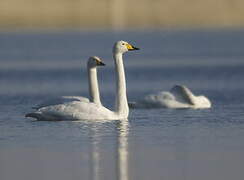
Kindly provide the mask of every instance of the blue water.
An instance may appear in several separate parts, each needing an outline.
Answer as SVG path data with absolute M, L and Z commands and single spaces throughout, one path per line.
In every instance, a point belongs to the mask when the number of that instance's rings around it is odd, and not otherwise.
M 112 32 L 24 32 L 0 33 L 0 180 L 25 179 L 33 179 L 38 180 L 47 179 L 58 180 L 77 179 L 112 180 L 116 179 L 125 180 L 163 180 L 204 180 L 208 179 L 221 180 L 242 180 L 244 176 L 244 85 L 243 81 L 244 73 L 244 30 L 169 30 L 148 32 L 136 31 L 116 33 Z M 138 51 L 125 53 L 124 60 L 126 70 L 128 99 L 132 101 L 137 100 L 150 93 L 169 90 L 174 84 L 184 84 L 196 94 L 202 94 L 208 97 L 214 106 L 210 109 L 200 110 L 144 109 L 138 110 L 131 110 L 128 121 L 114 121 L 102 123 L 80 122 L 36 122 L 23 116 L 30 111 L 32 106 L 52 97 L 64 95 L 77 95 L 88 96 L 86 65 L 87 58 L 92 55 L 96 55 L 102 58 L 107 65 L 99 69 L 99 79 L 103 105 L 113 109 L 115 83 L 111 50 L 113 42 L 123 39 L 142 49 Z

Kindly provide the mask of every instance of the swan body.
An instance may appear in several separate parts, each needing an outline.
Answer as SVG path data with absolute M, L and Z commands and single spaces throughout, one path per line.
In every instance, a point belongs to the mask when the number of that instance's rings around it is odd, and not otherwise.
M 70 102 L 51 106 L 44 107 L 37 110 L 36 112 L 27 114 L 26 117 L 32 117 L 37 119 L 38 120 L 58 121 L 61 120 L 71 121 L 84 120 L 104 120 L 123 119 L 124 117 L 119 115 L 119 114 L 112 111 L 104 107 L 91 102 L 77 101 L 72 101 L 74 102 Z
M 170 91 L 170 92 L 163 91 L 159 92 L 156 94 L 151 94 L 146 96 L 141 100 L 137 102 L 130 102 L 129 105 L 130 108 L 181 108 L 185 108 L 198 109 L 211 108 L 211 104 L 210 100 L 206 97 L 201 95 L 200 96 L 196 96 L 185 86 L 179 85 L 175 85 Z
M 43 107 L 32 113 L 26 114 L 26 117 L 30 117 L 35 118 L 38 120 L 54 120 L 52 121 L 61 120 L 69 120 L 73 121 L 78 120 L 110 120 L 125 119 L 128 117 L 129 111 L 126 92 L 126 83 L 124 70 L 123 59 L 122 54 L 128 51 L 137 50 L 139 49 L 135 47 L 124 41 L 119 41 L 114 44 L 113 51 L 113 56 L 115 64 L 116 76 L 116 92 L 115 111 L 112 111 L 101 105 L 92 102 L 76 101 L 55 105 Z
M 61 104 L 64 103 L 66 103 L 74 101 L 93 102 L 97 104 L 101 105 L 99 88 L 98 84 L 97 75 L 97 67 L 99 66 L 103 66 L 105 65 L 100 58 L 96 56 L 91 56 L 93 57 L 89 57 L 87 64 L 88 78 L 89 87 L 89 91 L 90 99 L 80 96 L 66 96 L 56 97 L 43 102 L 32 108 L 35 109 L 39 109 L 43 107 Z

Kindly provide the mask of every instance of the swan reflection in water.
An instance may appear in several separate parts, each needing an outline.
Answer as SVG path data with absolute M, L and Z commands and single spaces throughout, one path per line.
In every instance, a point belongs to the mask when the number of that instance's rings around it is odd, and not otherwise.
M 124 180 L 128 180 L 128 155 L 129 157 L 128 148 L 128 139 L 129 127 L 129 123 L 127 119 L 122 120 L 116 121 L 116 132 L 118 133 L 116 137 L 115 148 L 115 155 L 113 159 L 116 162 L 111 163 L 116 165 L 115 169 L 115 173 L 110 172 L 116 176 L 117 177 L 113 179 Z M 110 173 L 107 171 L 105 172 L 101 172 L 105 169 L 102 166 L 106 164 L 102 162 L 102 154 L 101 143 L 103 140 L 99 130 L 103 130 L 102 129 L 101 127 L 103 123 L 96 123 L 92 125 L 91 130 L 92 141 L 91 145 L 90 158 L 90 174 L 91 180 L 97 180 L 104 179 L 100 177 L 106 173 Z
M 120 121 L 119 121 L 117 129 L 118 129 L 118 133 L 119 133 L 117 137 L 118 137 L 117 150 L 117 170 L 118 180 L 128 180 L 128 143 L 128 132 L 129 134 L 128 128 L 129 124 L 127 118 L 126 120 Z

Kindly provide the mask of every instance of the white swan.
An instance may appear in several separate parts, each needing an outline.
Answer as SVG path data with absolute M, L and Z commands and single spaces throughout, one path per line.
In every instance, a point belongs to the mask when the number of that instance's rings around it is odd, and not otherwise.
M 96 120 L 110 120 L 125 119 L 128 117 L 129 111 L 126 92 L 126 82 L 122 54 L 128 51 L 137 50 L 139 49 L 135 47 L 124 41 L 119 41 L 114 44 L 113 51 L 113 56 L 115 64 L 116 74 L 116 92 L 115 111 L 112 111 L 103 106 L 100 106 L 96 104 L 91 102 L 87 102 L 75 101 L 67 103 L 56 105 L 44 107 L 39 109 L 35 112 L 27 114 L 26 113 L 26 117 L 32 117 L 38 120 Z
M 129 102 L 129 107 L 132 108 L 188 108 L 197 109 L 210 108 L 211 104 L 210 100 L 206 97 L 201 95 L 202 96 L 196 96 L 185 86 L 180 85 L 176 85 L 168 92 L 163 91 L 159 92 L 156 94 L 151 94 L 144 97 L 144 99 L 140 100 L 137 102 Z
M 93 102 L 99 105 L 101 105 L 99 89 L 97 77 L 97 66 L 103 66 L 105 65 L 100 58 L 96 56 L 92 56 L 91 58 L 90 56 L 87 62 L 88 81 L 89 86 L 89 90 L 90 100 L 88 98 L 80 96 L 64 96 L 53 98 L 43 102 L 40 104 L 32 108 L 35 109 L 39 109 L 43 107 L 60 104 L 69 102 L 76 101 Z

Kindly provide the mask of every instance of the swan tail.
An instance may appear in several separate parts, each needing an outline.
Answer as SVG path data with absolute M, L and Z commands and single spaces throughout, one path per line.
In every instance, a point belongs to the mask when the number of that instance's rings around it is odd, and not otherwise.
M 34 113 L 29 113 L 24 116 L 27 117 L 36 118 L 37 120 L 41 120 L 42 118 L 41 114 L 36 112 L 32 112 Z

